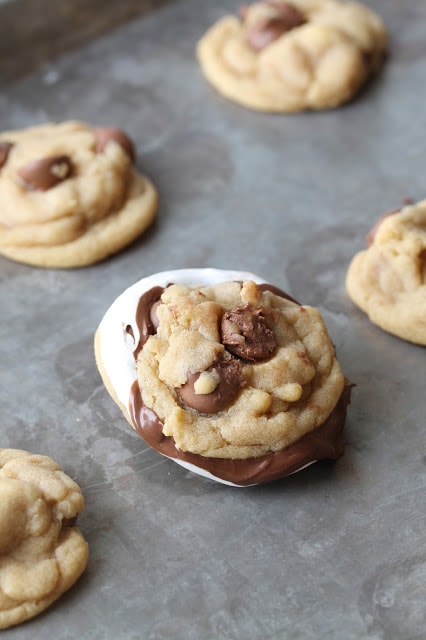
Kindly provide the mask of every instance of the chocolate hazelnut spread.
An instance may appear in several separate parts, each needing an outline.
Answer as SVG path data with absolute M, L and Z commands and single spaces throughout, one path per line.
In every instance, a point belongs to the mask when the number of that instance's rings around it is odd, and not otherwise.
M 144 404 L 138 381 L 135 380 L 130 390 L 129 409 L 131 420 L 137 432 L 147 444 L 169 458 L 191 464 L 208 472 L 217 478 L 240 486 L 244 486 L 272 481 L 287 476 L 313 462 L 324 459 L 335 460 L 343 454 L 344 445 L 342 434 L 353 384 L 346 380 L 342 393 L 335 407 L 325 422 L 283 450 L 247 459 L 211 458 L 178 449 L 172 437 L 164 436 L 162 422 L 156 413 Z M 156 324 L 153 312 L 164 290 L 162 286 L 156 286 L 144 293 L 139 300 L 136 313 L 136 321 L 139 332 L 139 340 L 135 347 L 133 354 L 136 360 L 148 337 L 156 332 Z M 293 298 L 275 286 L 266 283 L 258 286 L 263 291 L 268 291 L 298 304 Z M 196 394 L 190 389 L 186 398 L 184 393 L 183 400 L 190 406 Z M 208 413 L 219 409 L 209 406 L 197 410 Z M 196 380 L 191 381 L 192 388 Z
M 313 462 L 324 459 L 335 460 L 343 454 L 344 446 L 342 432 L 350 399 L 352 384 L 346 380 L 344 389 L 335 408 L 324 423 L 283 450 L 254 458 L 244 459 L 232 459 L 210 458 L 177 449 L 172 437 L 162 435 L 163 425 L 156 413 L 144 405 L 137 380 L 132 385 L 129 401 L 129 409 L 132 422 L 137 432 L 147 444 L 165 456 L 192 464 L 207 471 L 220 479 L 242 486 L 272 481 L 286 476 Z
M 159 301 L 164 290 L 164 287 L 157 286 L 148 290 L 140 297 L 136 311 L 136 322 L 139 332 L 139 340 L 134 349 L 133 355 L 136 360 L 145 343 L 151 334 L 155 333 L 157 320 L 153 312 L 153 308 L 155 309 L 156 303 Z M 130 326 L 126 327 L 126 331 L 134 337 Z

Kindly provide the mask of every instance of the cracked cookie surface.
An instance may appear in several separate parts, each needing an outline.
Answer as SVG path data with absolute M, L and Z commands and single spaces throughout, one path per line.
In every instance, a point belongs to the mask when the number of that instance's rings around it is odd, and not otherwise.
M 351 100 L 370 77 L 380 69 L 387 49 L 387 33 L 382 19 L 363 4 L 342 0 L 294 0 L 290 3 L 279 0 L 266 0 L 241 7 L 239 16 L 225 16 L 209 29 L 197 44 L 197 56 L 204 74 L 213 86 L 226 97 L 249 108 L 262 111 L 289 112 L 334 108 Z
M 415 204 L 404 206 L 399 210 L 383 215 L 367 238 L 368 248 L 355 255 L 350 264 L 346 279 L 346 287 L 351 298 L 369 317 L 371 321 L 386 331 L 406 340 L 426 346 L 426 199 Z
M 15 625 L 36 615 L 45 609 L 75 583 L 85 569 L 88 559 L 88 547 L 79 530 L 74 524 L 77 516 L 84 508 L 84 500 L 79 486 L 61 470 L 58 464 L 48 457 L 14 449 L 0 449 L 0 630 Z
M 0 254 L 16 261 L 42 267 L 59 268 L 82 267 L 102 260 L 129 244 L 147 228 L 155 216 L 158 198 L 156 190 L 150 180 L 135 169 L 133 143 L 122 130 L 109 127 L 94 127 L 81 122 L 69 121 L 64 123 L 41 125 L 18 131 L 7 131 L 0 134 Z

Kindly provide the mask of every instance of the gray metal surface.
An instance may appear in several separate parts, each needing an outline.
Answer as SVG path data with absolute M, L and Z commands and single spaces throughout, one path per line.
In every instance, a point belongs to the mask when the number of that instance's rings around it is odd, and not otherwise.
M 53 456 L 83 488 L 87 507 L 78 522 L 90 546 L 90 562 L 82 579 L 42 616 L 2 634 L 2 640 L 141 638 L 145 640 L 273 640 L 418 640 L 426 637 L 426 561 L 425 350 L 380 331 L 349 301 L 344 288 L 345 269 L 378 215 L 396 206 L 406 197 L 425 197 L 426 60 L 424 0 L 371 0 L 369 4 L 383 16 L 391 33 L 391 53 L 382 74 L 351 104 L 336 111 L 285 116 L 252 113 L 219 97 L 203 80 L 194 57 L 194 43 L 211 22 L 236 7 L 236 2 L 180 0 L 139 19 L 7 86 L 0 96 L 1 129 L 18 128 L 50 120 L 78 119 L 123 127 L 134 137 L 138 150 L 138 165 L 156 182 L 162 198 L 157 220 L 153 227 L 127 250 L 89 269 L 62 271 L 37 269 L 0 258 L 0 435 L 0 446 L 21 448 Z M 347 420 L 345 456 L 334 465 L 318 464 L 281 482 L 245 489 L 229 488 L 194 476 L 149 449 L 130 428 L 104 389 L 93 360 L 92 341 L 98 322 L 115 297 L 136 280 L 158 270 L 202 266 L 251 270 L 322 310 L 346 375 L 356 384 Z

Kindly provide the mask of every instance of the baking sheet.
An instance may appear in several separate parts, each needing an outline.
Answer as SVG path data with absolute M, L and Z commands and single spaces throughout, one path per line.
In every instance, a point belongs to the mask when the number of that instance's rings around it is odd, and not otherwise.
M 415 640 L 426 634 L 426 536 L 424 522 L 426 499 L 425 410 L 425 350 L 380 331 L 350 302 L 343 287 L 346 270 L 352 255 L 363 247 L 365 235 L 380 214 L 399 205 L 404 197 L 424 198 L 426 99 L 424 30 L 426 7 L 424 1 L 371 0 L 368 4 L 384 18 L 391 34 L 391 51 L 382 74 L 352 103 L 336 111 L 279 116 L 253 113 L 218 96 L 201 75 L 194 56 L 195 41 L 214 20 L 236 9 L 238 2 L 182 0 L 161 7 L 3 87 L 0 97 L 1 129 L 18 128 L 52 120 L 80 119 L 100 125 L 119 125 L 132 135 L 138 150 L 138 165 L 156 184 L 162 197 L 157 220 L 150 230 L 125 251 L 94 267 L 65 271 L 36 269 L 0 258 L 0 400 L 2 445 L 51 455 L 82 486 L 87 505 L 78 523 L 91 548 L 89 566 L 80 581 L 46 612 L 28 623 L 2 633 L 2 639 L 133 638 L 151 640 L 283 639 L 314 640 Z M 202 266 L 252 271 L 322 311 L 345 373 L 356 385 L 347 419 L 345 456 L 335 464 L 320 463 L 280 482 L 238 490 L 203 480 L 151 451 L 131 429 L 104 389 L 94 363 L 92 341 L 98 322 L 115 297 L 137 280 L 156 271 Z

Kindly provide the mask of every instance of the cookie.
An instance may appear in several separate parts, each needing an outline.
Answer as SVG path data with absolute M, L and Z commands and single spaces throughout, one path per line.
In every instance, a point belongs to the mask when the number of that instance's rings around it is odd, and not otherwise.
M 349 266 L 346 279 L 346 287 L 350 297 L 368 316 L 370 321 L 390 333 L 410 342 L 426 346 L 426 199 L 415 204 L 410 204 L 382 216 L 367 236 L 367 248 L 355 255 Z
M 75 523 L 77 516 L 84 508 L 84 501 L 80 487 L 62 471 L 57 463 L 48 457 L 14 449 L 0 449 L 0 630 L 22 622 L 43 611 L 73 585 L 83 572 L 88 562 L 88 547 Z
M 143 279 L 125 291 L 111 306 L 100 323 L 95 336 L 95 354 L 99 370 L 106 387 L 131 425 L 148 445 L 192 471 L 224 483 L 240 486 L 270 481 L 290 474 L 320 459 L 336 459 L 343 454 L 342 433 L 351 387 L 343 375 L 322 317 L 317 309 L 299 304 L 285 293 L 251 273 L 210 269 L 187 269 L 160 273 Z
M 104 259 L 129 244 L 147 228 L 154 218 L 157 207 L 157 192 L 150 180 L 134 168 L 135 151 L 132 142 L 124 132 L 116 128 L 96 127 L 80 122 L 69 121 L 59 124 L 46 124 L 18 131 L 8 131 L 0 134 L 0 254 L 19 262 L 50 268 L 66 268 L 87 266 Z
M 251 109 L 269 112 L 293 112 L 334 108 L 351 100 L 371 76 L 378 72 L 382 64 L 387 46 L 387 31 L 381 18 L 363 4 L 342 0 L 294 0 L 290 3 L 280 0 L 266 0 L 241 7 L 239 16 L 226 15 L 210 28 L 197 44 L 197 56 L 203 73 L 220 94 Z

